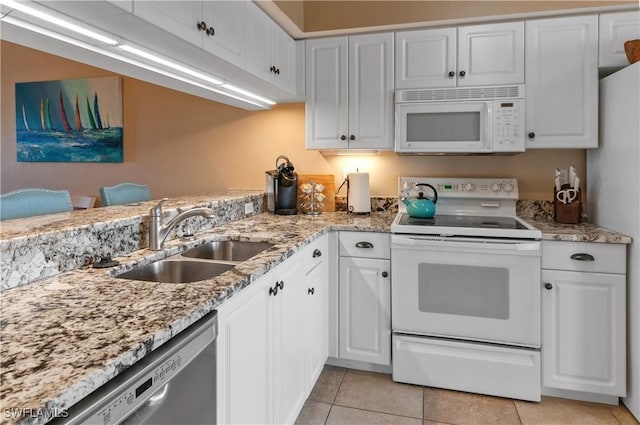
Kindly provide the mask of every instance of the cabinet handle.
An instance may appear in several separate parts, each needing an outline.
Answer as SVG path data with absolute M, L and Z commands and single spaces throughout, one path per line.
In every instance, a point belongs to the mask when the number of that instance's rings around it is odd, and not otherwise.
M 202 31 L 206 31 L 207 30 L 207 26 L 205 22 L 203 21 L 197 23 L 197 28 Z
M 278 292 L 278 286 L 277 282 L 274 286 L 269 288 L 269 295 L 273 295 L 276 296 Z
M 309 288 L 308 290 L 308 294 L 313 295 L 315 291 L 314 288 Z
M 466 73 L 464 70 L 459 72 L 460 77 L 464 77 L 466 74 Z
M 276 67 L 275 72 L 278 76 L 280 73 L 280 72 L 279 68 L 277 68 Z
M 322 254 L 322 252 L 318 249 L 316 249 L 313 251 L 312 258 L 317 258 L 321 256 Z
M 550 290 L 554 287 L 553 286 L 551 283 L 545 283 L 544 285 L 545 289 Z
M 350 135 L 349 139 L 352 141 L 356 139 L 355 135 Z
M 279 286 L 280 290 L 283 290 L 284 286 L 284 282 L 282 281 L 278 282 L 280 283 L 276 283 L 276 286 Z
M 535 137 L 535 133 L 533 132 L 529 132 L 528 134 L 528 138 L 530 139 L 534 139 Z
M 381 273 L 382 277 L 386 278 L 386 276 L 387 278 L 389 274 L 387 273 L 389 272 L 384 271 Z
M 449 71 L 448 75 L 449 77 L 453 77 L 455 76 L 455 72 L 453 71 Z
M 354 245 L 358 248 L 361 248 L 370 249 L 374 247 L 372 243 L 365 241 L 361 241 L 359 242 L 358 242 Z
M 342 141 L 346 140 L 346 136 L 345 135 L 341 135 L 340 138 L 341 142 Z
M 570 256 L 571 260 L 584 261 L 595 261 L 595 257 L 590 254 L 586 253 L 576 253 Z
M 206 31 L 208 36 L 213 36 L 215 35 L 215 31 L 213 27 L 209 27 Z

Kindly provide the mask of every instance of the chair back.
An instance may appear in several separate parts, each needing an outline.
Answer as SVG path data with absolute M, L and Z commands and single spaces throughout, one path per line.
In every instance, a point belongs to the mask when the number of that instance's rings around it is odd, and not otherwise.
M 55 213 L 72 211 L 73 207 L 69 191 L 65 190 L 52 190 L 36 188 L 27 188 L 5 193 L 0 195 L 0 220 L 5 220 L 26 217 Z
M 104 206 L 108 206 L 117 205 L 135 202 L 148 201 L 152 199 L 149 187 L 148 185 L 144 185 L 132 183 L 122 183 L 117 185 L 104 187 L 100 188 L 100 194 L 103 207 Z

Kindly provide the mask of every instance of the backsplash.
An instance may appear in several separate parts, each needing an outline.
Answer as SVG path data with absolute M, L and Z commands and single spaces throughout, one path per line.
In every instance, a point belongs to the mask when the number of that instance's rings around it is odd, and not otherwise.
M 14 220 L 3 222 L 0 243 L 0 291 L 86 266 L 101 257 L 117 257 L 148 247 L 148 210 L 158 201 L 152 201 L 134 205 L 126 205 Z M 213 221 L 201 217 L 193 217 L 184 221 L 168 236 L 167 240 L 184 233 L 185 226 L 189 225 L 192 231 L 196 232 L 266 211 L 264 193 L 246 192 L 222 195 L 183 197 L 170 200 L 164 214 L 165 221 L 185 209 L 203 206 L 212 208 L 217 216 Z M 254 212 L 248 215 L 244 213 L 246 203 L 252 203 Z
M 398 204 L 398 197 L 386 197 L 373 196 L 371 199 L 371 212 L 397 212 Z M 345 195 L 336 195 L 335 200 L 335 205 L 336 211 L 347 211 L 347 201 Z

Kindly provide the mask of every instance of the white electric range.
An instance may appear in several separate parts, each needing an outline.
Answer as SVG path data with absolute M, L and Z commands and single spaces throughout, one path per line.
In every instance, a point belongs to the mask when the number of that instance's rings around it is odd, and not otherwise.
M 404 203 L 399 202 L 399 212 L 391 227 L 393 379 L 401 382 L 536 401 L 540 401 L 540 326 L 541 232 L 516 216 L 516 204 L 519 195 L 517 179 L 489 179 L 401 177 L 399 181 L 399 197 L 415 198 L 422 191 L 425 197 L 433 197 L 427 183 L 439 192 L 434 219 L 415 219 L 408 215 Z

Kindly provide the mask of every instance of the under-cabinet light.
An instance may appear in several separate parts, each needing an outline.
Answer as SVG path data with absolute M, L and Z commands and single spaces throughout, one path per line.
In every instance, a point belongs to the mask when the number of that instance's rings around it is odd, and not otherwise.
M 75 24 L 67 20 L 59 18 L 55 16 L 25 5 L 20 2 L 12 0 L 0 0 L 0 4 L 19 11 L 47 22 L 88 37 L 109 45 L 114 46 L 118 44 L 118 41 L 88 29 Z
M 267 98 L 254 94 L 248 91 L 228 83 L 226 83 L 222 86 L 225 88 L 233 91 L 240 94 L 250 97 L 259 101 L 267 104 L 272 105 L 276 104 L 276 102 Z
M 215 85 L 223 85 L 224 81 L 187 67 L 178 63 L 174 62 L 152 53 L 132 46 L 127 44 L 121 44 L 116 46 L 117 48 L 154 62 L 184 73 L 191 76 L 208 82 Z
M 27 22 L 9 16 L 5 16 L 0 20 L 2 21 L 27 30 L 88 50 L 144 69 L 215 93 L 253 105 L 262 108 L 266 108 L 267 106 L 258 102 L 238 96 L 181 76 L 153 66 L 93 45 Z

